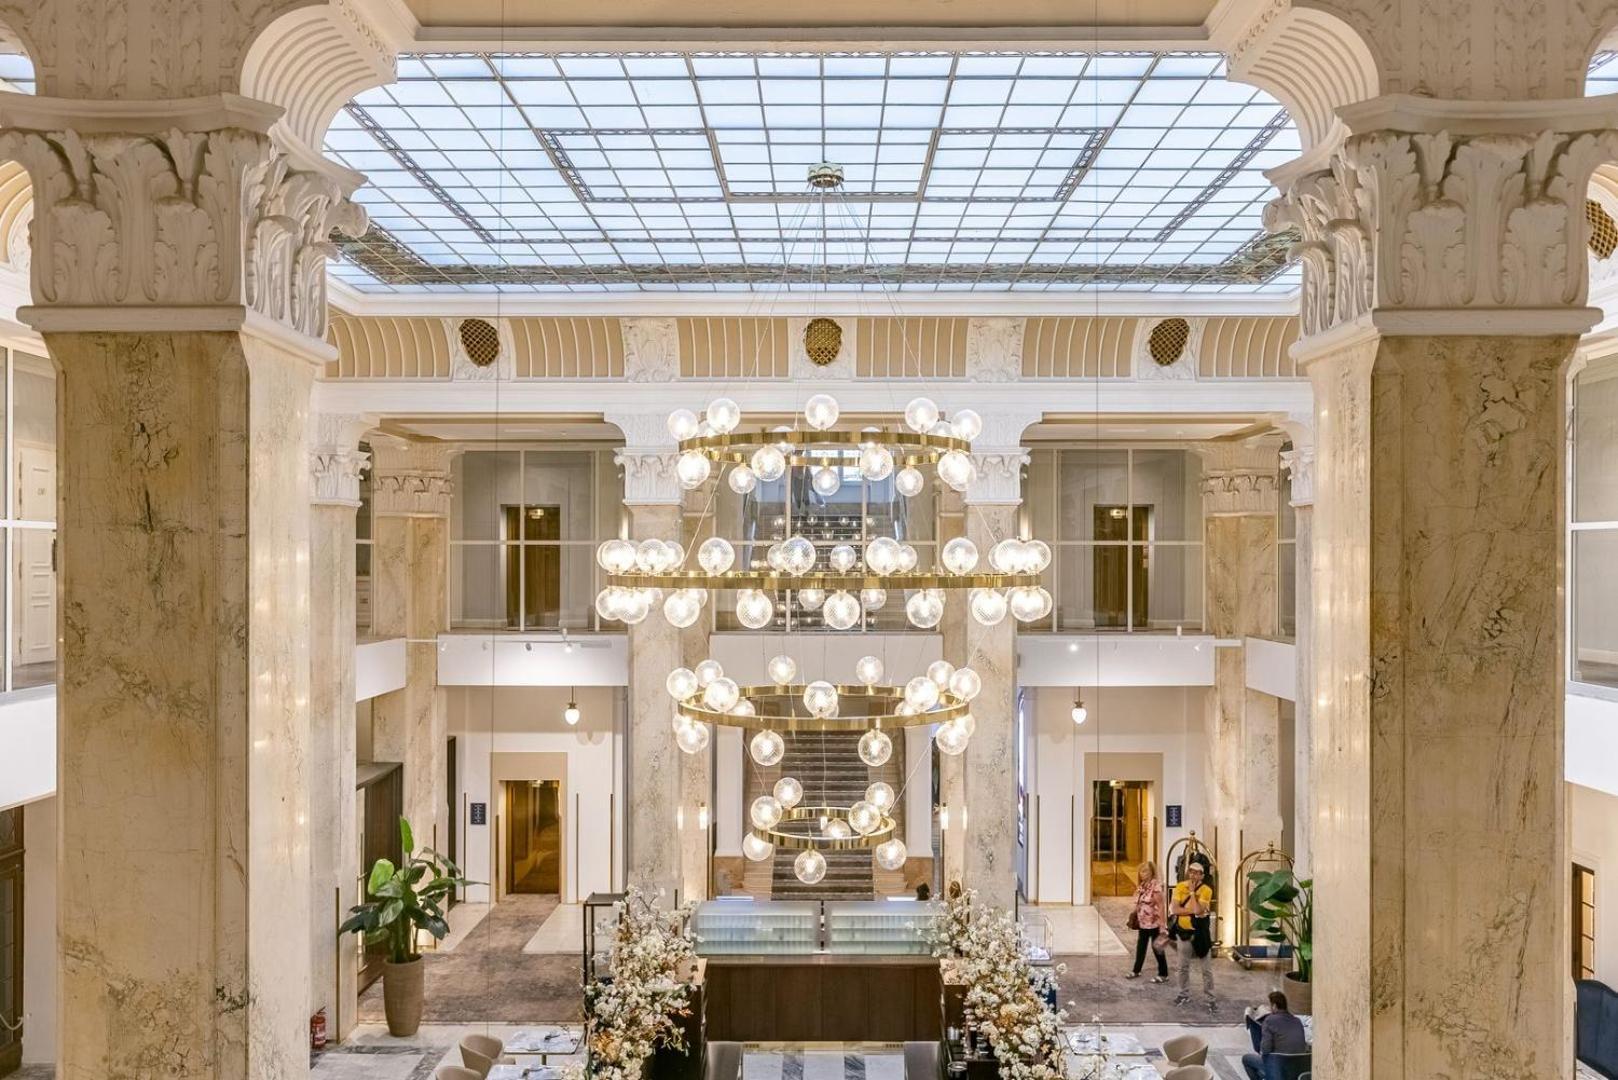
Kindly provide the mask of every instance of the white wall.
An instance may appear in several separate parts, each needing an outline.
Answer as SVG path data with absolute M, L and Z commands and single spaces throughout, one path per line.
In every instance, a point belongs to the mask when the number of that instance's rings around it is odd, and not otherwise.
M 620 786 L 622 690 L 580 686 L 575 697 L 583 715 L 577 728 L 569 728 L 561 717 L 569 696 L 567 688 L 487 687 L 452 687 L 445 691 L 450 734 L 457 739 L 458 788 L 456 825 L 463 869 L 472 881 L 493 882 L 494 822 L 500 810 L 497 786 L 490 783 L 492 753 L 560 753 L 568 755 L 562 794 L 563 858 L 562 875 L 563 902 L 574 902 L 580 894 L 610 890 L 616 879 L 611 860 L 622 861 L 625 806 Z M 487 825 L 470 826 L 467 808 L 472 801 L 488 803 Z M 491 893 L 488 884 L 467 889 L 467 900 L 486 903 Z
M 628 686 L 627 634 L 562 634 L 557 632 L 509 633 L 446 633 L 439 636 L 438 679 L 441 686 Z
M 54 795 L 57 786 L 56 735 L 56 691 L 54 686 L 43 686 L 0 696 L 0 794 L 0 810 Z
M 1072 689 L 1051 687 L 1029 691 L 1034 745 L 1029 780 L 1034 824 L 1028 872 L 1032 897 L 1038 903 L 1087 903 L 1089 898 L 1088 853 L 1089 783 L 1085 773 L 1085 754 L 1148 754 L 1162 757 L 1162 789 L 1153 791 L 1153 809 L 1162 830 L 1158 856 L 1166 855 L 1169 845 L 1193 830 L 1204 836 L 1208 831 L 1202 824 L 1204 745 L 1203 728 L 1207 690 L 1200 687 L 1088 687 L 1083 690 L 1090 717 L 1082 727 L 1071 722 Z M 1183 827 L 1169 830 L 1164 824 L 1163 807 L 1169 803 L 1183 806 Z
M 1618 701 L 1569 693 L 1566 700 L 1566 757 L 1565 776 L 1568 781 L 1612 795 L 1618 795 Z
M 1214 683 L 1214 637 L 1200 635 L 1132 634 L 1107 633 L 1099 634 L 1024 634 L 1017 637 L 1018 667 L 1016 675 L 1019 686 L 1088 687 L 1210 686 Z
M 1296 701 L 1297 685 L 1297 669 L 1296 648 L 1293 642 L 1276 641 L 1248 636 L 1245 640 L 1246 658 L 1246 687 L 1288 701 Z
M 355 653 L 355 702 L 361 702 L 404 687 L 406 682 L 406 642 L 403 637 L 357 643 Z
M 24 810 L 24 940 L 23 1063 L 54 1063 L 56 1046 L 57 888 L 57 805 L 54 797 L 27 804 Z
M 1596 926 L 1596 977 L 1609 985 L 1618 986 L 1618 796 L 1569 782 L 1569 812 L 1571 831 L 1571 860 L 1595 870 Z

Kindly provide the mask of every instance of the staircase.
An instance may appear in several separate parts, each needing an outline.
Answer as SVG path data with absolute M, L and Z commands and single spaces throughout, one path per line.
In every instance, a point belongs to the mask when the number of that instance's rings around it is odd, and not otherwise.
M 846 808 L 862 798 L 872 779 L 870 770 L 858 756 L 858 733 L 826 732 L 788 733 L 780 773 L 796 777 L 804 786 L 804 805 L 830 805 Z M 873 900 L 873 857 L 869 850 L 826 851 L 827 873 L 819 883 L 810 886 L 798 880 L 792 867 L 799 850 L 778 848 L 773 860 L 772 898 L 783 900 L 811 899 L 822 900 Z

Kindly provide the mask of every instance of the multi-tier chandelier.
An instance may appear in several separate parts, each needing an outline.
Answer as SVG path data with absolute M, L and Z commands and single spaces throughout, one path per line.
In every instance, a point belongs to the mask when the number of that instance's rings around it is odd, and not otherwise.
M 764 769 L 781 765 L 787 748 L 782 732 L 803 731 L 859 733 L 858 754 L 865 766 L 879 769 L 893 757 L 892 730 L 937 724 L 934 741 L 942 754 L 962 754 L 977 726 L 969 707 L 983 687 L 977 672 L 940 660 L 902 686 L 884 684 L 885 668 L 878 656 L 864 656 L 855 665 L 855 683 L 799 682 L 799 664 L 789 655 L 777 655 L 767 665 L 770 684 L 745 686 L 726 676 L 720 663 L 709 658 L 692 669 L 678 668 L 668 676 L 666 687 L 675 704 L 673 719 L 676 745 L 689 754 L 705 751 L 714 725 L 750 730 L 749 755 Z M 755 862 L 771 858 L 778 847 L 797 851 L 793 873 L 806 884 L 817 884 L 826 872 L 825 850 L 867 849 L 882 868 L 897 871 L 907 859 L 906 845 L 897 835 L 892 812 L 898 797 L 891 785 L 879 780 L 867 786 L 863 798 L 849 806 L 804 805 L 805 786 L 793 776 L 781 776 L 770 793 L 754 799 L 748 811 L 753 830 L 743 839 L 742 852 Z

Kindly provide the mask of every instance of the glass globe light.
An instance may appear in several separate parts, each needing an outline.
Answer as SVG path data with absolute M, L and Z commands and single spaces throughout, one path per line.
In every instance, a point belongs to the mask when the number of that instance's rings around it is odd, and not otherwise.
M 998 589 L 972 589 L 969 594 L 968 606 L 974 620 L 982 626 L 995 626 L 1004 619 L 1008 606 L 1006 598 Z
M 1082 725 L 1086 722 L 1088 715 L 1088 711 L 1082 702 L 1082 697 L 1075 696 L 1076 698 L 1070 714 L 1074 725 Z
M 750 832 L 745 835 L 741 845 L 745 857 L 751 861 L 761 862 L 774 857 L 774 844 L 754 833 Z
M 859 468 L 862 476 L 866 481 L 876 482 L 885 479 L 893 473 L 894 463 L 893 455 L 886 447 L 879 445 L 869 445 L 862 448 L 859 458 Z
M 619 590 L 614 587 L 603 588 L 598 592 L 595 603 L 595 609 L 602 620 L 607 621 L 617 621 L 619 617 L 618 612 L 618 594 Z
M 851 805 L 846 824 L 860 835 L 867 835 L 876 830 L 882 823 L 882 812 L 869 801 L 861 800 Z
M 781 544 L 781 559 L 784 571 L 793 576 L 801 576 L 813 569 L 816 558 L 816 550 L 812 542 L 800 535 L 794 535 Z
M 736 602 L 736 613 L 738 621 L 750 629 L 761 629 L 770 623 L 775 613 L 775 605 L 771 597 L 759 590 L 739 590 Z
M 791 684 L 797 676 L 798 666 L 794 658 L 785 654 L 780 654 L 771 658 L 767 664 L 767 672 L 773 684 L 780 686 L 785 686 Z
M 925 477 L 920 470 L 912 466 L 906 466 L 898 472 L 895 481 L 895 486 L 901 495 L 908 497 L 914 497 L 922 491 L 925 485 Z
M 837 421 L 840 411 L 837 401 L 829 394 L 816 394 L 807 400 L 804 410 L 805 420 L 812 429 L 822 431 L 830 429 Z
M 886 590 L 878 588 L 861 589 L 860 596 L 860 602 L 865 612 L 873 612 L 881 610 L 886 605 L 887 595 Z
M 763 795 L 756 798 L 750 806 L 750 820 L 756 828 L 767 830 L 773 828 L 782 820 L 783 808 L 780 802 L 771 795 Z
M 621 539 L 612 539 L 604 542 L 598 549 L 597 557 L 600 567 L 610 573 L 624 574 L 636 564 L 636 546 L 631 542 Z
M 804 793 L 802 785 L 795 777 L 785 776 L 777 781 L 773 789 L 774 796 L 784 808 L 790 809 L 797 806 L 802 799 Z
M 989 559 L 991 567 L 996 571 L 1003 574 L 1016 573 L 1024 563 L 1023 542 L 1016 538 L 1008 538 L 999 542 L 991 549 Z
M 960 715 L 951 722 L 962 731 L 963 734 L 968 738 L 975 734 L 977 723 L 973 714 L 969 712 Z
M 697 551 L 698 565 L 708 574 L 721 574 L 727 571 L 733 566 L 735 559 L 735 552 L 731 543 L 723 538 L 713 537 L 702 542 Z
M 954 438 L 954 430 L 952 425 L 941 417 L 939 421 L 934 424 L 928 434 L 945 438 Z
M 800 605 L 804 610 L 812 612 L 821 609 L 826 599 L 826 595 L 824 589 L 814 588 L 799 589 L 796 594 Z
M 741 698 L 729 711 L 730 715 L 737 716 L 754 716 L 756 713 L 756 708 L 752 702 L 746 698 Z
M 886 576 L 897 570 L 900 556 L 900 546 L 896 540 L 890 537 L 878 537 L 868 542 L 865 552 L 865 562 L 870 571 L 879 576 Z
M 835 716 L 839 707 L 837 690 L 829 681 L 817 680 L 808 684 L 803 691 L 802 700 L 809 713 L 818 718 L 825 718 Z
M 619 609 L 619 618 L 627 624 L 634 625 L 643 622 L 649 613 L 651 601 L 645 590 L 628 590 L 625 598 L 621 603 Z
M 956 670 L 949 681 L 949 688 L 952 694 L 963 701 L 973 701 L 982 691 L 982 679 L 975 670 L 969 667 L 963 667 Z
M 778 574 L 785 572 L 785 558 L 783 546 L 783 542 L 778 541 L 769 545 L 766 551 L 765 561 L 770 570 Z
M 848 544 L 837 544 L 830 551 L 828 561 L 832 569 L 840 573 L 847 573 L 857 565 L 858 555 L 853 547 Z
M 708 746 L 710 739 L 710 731 L 708 725 L 692 722 L 679 729 L 675 734 L 676 745 L 683 752 L 690 754 L 696 754 L 705 750 Z
M 852 836 L 854 831 L 849 822 L 841 818 L 832 818 L 827 821 L 822 833 L 827 838 L 833 840 L 846 840 Z
M 983 422 L 981 416 L 971 409 L 965 409 L 955 412 L 951 420 L 951 424 L 954 437 L 969 442 L 974 441 L 983 431 Z
M 726 677 L 720 677 L 709 683 L 705 688 L 703 694 L 703 701 L 707 709 L 716 712 L 726 712 L 736 704 L 740 696 L 739 687 L 735 681 Z
M 766 445 L 754 451 L 750 459 L 751 468 L 759 480 L 770 482 L 780 479 L 786 470 L 786 457 L 779 448 L 773 445 Z
M 689 669 L 680 666 L 670 673 L 666 680 L 666 688 L 671 698 L 678 702 L 683 702 L 694 696 L 700 687 L 697 674 Z
M 892 871 L 897 871 L 902 869 L 907 859 L 907 851 L 903 842 L 897 838 L 892 838 L 876 846 L 873 853 L 876 863 L 885 870 Z
M 1052 557 L 1052 552 L 1050 546 L 1042 540 L 1032 539 L 1023 542 L 1023 561 L 1029 572 L 1040 573 L 1049 567 Z
M 815 492 L 824 497 L 830 497 L 838 491 L 841 485 L 841 478 L 838 468 L 827 466 L 815 468 L 811 478 L 811 485 Z
M 926 671 L 926 677 L 941 691 L 947 688 L 956 669 L 949 661 L 941 659 L 930 663 Z
M 969 739 L 962 729 L 951 723 L 941 724 L 934 738 L 935 744 L 941 753 L 950 756 L 960 755 L 966 749 Z
M 685 549 L 678 542 L 665 541 L 665 562 L 661 569 L 670 570 L 677 568 L 685 561 Z
M 666 557 L 666 546 L 662 540 L 653 538 L 642 541 L 637 547 L 634 562 L 635 567 L 643 572 L 652 573 L 656 571 Z
M 692 451 L 680 455 L 677 461 L 676 470 L 677 477 L 682 487 L 689 490 L 699 487 L 707 480 L 711 472 L 711 462 L 703 453 Z
M 884 812 L 892 808 L 896 803 L 896 795 L 894 789 L 888 784 L 878 780 L 868 786 L 865 793 L 865 800 L 878 810 Z
M 907 404 L 904 411 L 905 424 L 913 431 L 920 433 L 928 433 L 939 420 L 939 409 L 933 401 L 925 397 L 917 397 Z
M 872 729 L 865 732 L 861 737 L 858 744 L 858 752 L 862 761 L 869 767 L 879 767 L 887 762 L 892 754 L 892 740 L 884 731 Z
M 867 655 L 858 660 L 854 667 L 855 676 L 857 681 L 864 686 L 871 687 L 882 681 L 884 673 L 884 665 L 881 659 L 875 656 Z
M 694 723 L 691 717 L 683 713 L 677 707 L 671 718 L 671 729 L 677 734 L 686 727 Z
M 688 409 L 680 408 L 670 413 L 667 422 L 667 428 L 676 441 L 682 441 L 696 436 L 700 427 L 700 422 L 694 412 Z
M 963 491 L 969 486 L 974 477 L 975 471 L 970 458 L 966 453 L 958 450 L 951 450 L 942 455 L 937 464 L 937 472 L 940 479 L 954 490 Z
M 945 569 L 956 575 L 964 575 L 976 569 L 979 558 L 977 547 L 970 539 L 963 537 L 956 537 L 947 542 L 942 549 L 941 558 Z
M 747 495 L 756 489 L 758 482 L 758 476 L 749 465 L 738 464 L 731 469 L 727 478 L 727 482 L 731 490 L 738 495 Z
M 723 669 L 718 661 L 711 659 L 706 659 L 697 664 L 694 670 L 699 688 L 705 688 L 723 675 Z
M 798 880 L 809 885 L 818 884 L 825 876 L 827 865 L 825 858 L 818 850 L 808 849 L 801 852 L 794 860 L 794 873 Z
M 914 570 L 918 564 L 919 556 L 914 546 L 907 543 L 900 546 L 899 567 L 900 573 L 908 573 Z
M 920 590 L 913 593 L 906 602 L 907 617 L 913 626 L 923 629 L 930 629 L 940 622 L 943 615 L 943 602 L 929 590 Z
M 860 620 L 862 612 L 859 599 L 846 591 L 839 591 L 826 598 L 822 607 L 822 618 L 825 624 L 835 630 L 848 630 L 855 626 Z
M 742 415 L 740 408 L 734 400 L 726 397 L 721 397 L 709 403 L 704 416 L 717 434 L 729 434 L 740 424 Z
M 785 745 L 781 735 L 771 730 L 761 730 L 754 735 L 749 743 L 749 750 L 753 759 L 759 766 L 770 767 L 779 763 L 784 755 Z
M 904 689 L 904 699 L 918 710 L 925 711 L 938 704 L 940 691 L 937 682 L 926 676 L 918 676 L 908 681 Z
M 663 613 L 665 618 L 671 625 L 682 629 L 693 625 L 701 613 L 702 604 L 696 598 L 694 591 L 681 589 L 670 591 L 663 604 Z
M 1048 591 L 1038 586 L 1022 587 L 1012 590 L 1009 603 L 1012 615 L 1020 622 L 1030 622 L 1038 620 L 1049 614 L 1052 606 L 1052 599 Z

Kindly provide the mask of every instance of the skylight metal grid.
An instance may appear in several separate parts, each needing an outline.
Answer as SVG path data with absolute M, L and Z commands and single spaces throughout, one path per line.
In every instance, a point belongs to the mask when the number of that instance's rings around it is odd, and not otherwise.
M 1226 81 L 1221 56 L 1184 53 L 444 54 L 401 58 L 398 83 L 363 94 L 333 125 L 327 151 L 373 180 L 360 194 L 377 228 L 362 241 L 346 243 L 333 275 L 365 291 L 462 291 L 479 289 L 749 291 L 778 288 L 1045 290 L 1119 288 L 1206 292 L 1288 292 L 1297 286 L 1276 245 L 1261 240 L 1263 205 L 1273 194 L 1261 171 L 1296 156 L 1297 137 L 1281 106 L 1257 90 Z M 834 212 L 821 212 L 802 180 L 808 165 L 826 159 L 844 166 L 847 182 Z

